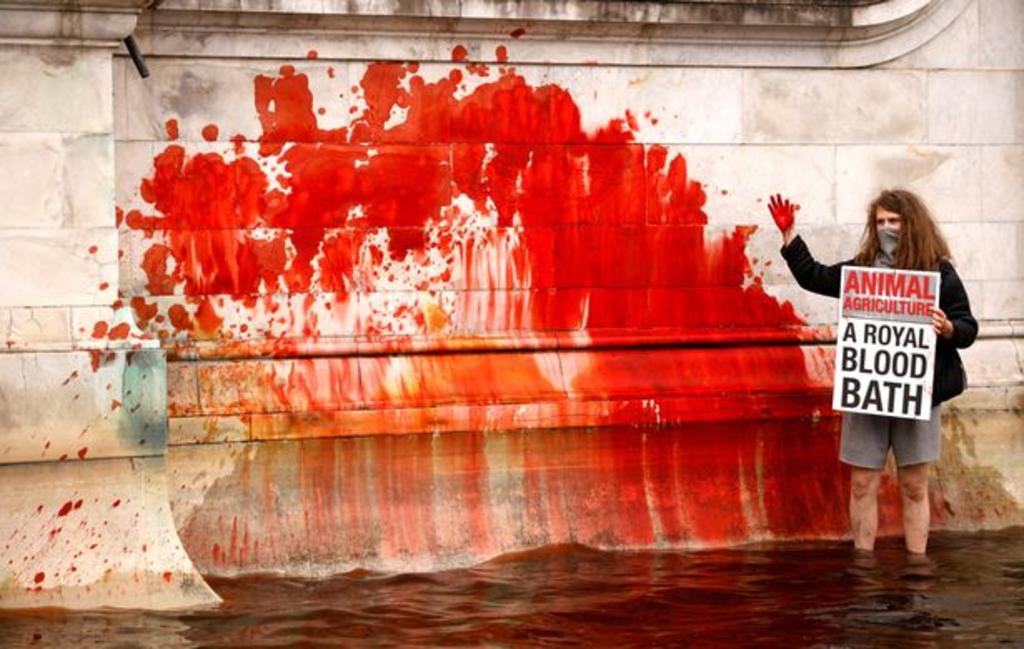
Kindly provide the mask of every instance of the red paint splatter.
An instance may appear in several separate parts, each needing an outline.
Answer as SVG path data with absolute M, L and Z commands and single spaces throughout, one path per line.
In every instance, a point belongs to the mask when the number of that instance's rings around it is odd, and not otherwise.
M 328 77 L 332 79 L 335 78 L 335 71 L 332 65 L 327 68 L 327 73 Z
M 205 140 L 209 142 L 216 141 L 219 133 L 219 128 L 214 124 L 208 124 L 203 127 L 201 132 L 202 136 Z
M 523 36 L 526 32 L 526 30 L 522 28 L 516 28 L 509 34 L 512 38 L 517 39 Z
M 499 45 L 495 50 L 495 56 L 497 61 L 501 63 L 506 63 L 508 60 L 508 52 L 507 47 L 503 45 Z
M 255 104 L 262 128 L 258 155 L 275 157 L 284 170 L 275 189 L 255 159 L 242 155 L 229 162 L 216 153 L 187 154 L 182 146 L 169 145 L 155 158 L 153 172 L 140 186 L 140 195 L 153 209 L 148 216 L 134 210 L 124 217 L 129 228 L 162 236 L 151 244 L 141 260 L 150 294 L 184 294 L 195 312 L 177 303 L 166 312 L 173 328 L 197 338 L 217 335 L 224 322 L 209 295 L 246 296 L 277 293 L 345 292 L 367 268 L 358 266 L 355 254 L 369 229 L 385 229 L 389 248 L 370 250 L 373 268 L 387 257 L 416 260 L 427 249 L 424 226 L 439 221 L 459 195 L 472 202 L 477 210 L 494 213 L 499 227 L 521 227 L 522 265 L 529 268 L 530 288 L 545 289 L 526 325 L 537 331 L 587 330 L 593 337 L 605 332 L 667 328 L 719 333 L 740 326 L 772 327 L 800 322 L 789 305 L 780 305 L 755 282 L 744 250 L 752 228 L 739 228 L 720 234 L 707 233 L 706 195 L 703 186 L 689 175 L 686 159 L 662 147 L 636 144 L 637 119 L 629 112 L 591 132 L 583 129 L 580 108 L 569 91 L 555 85 L 533 86 L 509 69 L 465 92 L 459 68 L 431 83 L 418 76 L 410 64 L 370 64 L 357 87 L 366 104 L 344 128 L 320 129 L 307 77 L 284 65 L 278 77 L 258 76 L 254 82 Z M 447 315 L 428 312 L 411 317 L 422 329 L 444 327 Z M 750 372 L 771 372 L 754 350 L 749 350 Z M 597 360 L 578 380 L 596 380 L 604 369 Z M 455 47 L 452 59 L 469 57 L 464 46 Z M 802 364 L 800 349 L 786 351 Z M 707 367 L 707 381 L 714 382 L 714 367 Z
M 122 323 L 113 327 L 108 334 L 108 339 L 113 340 L 122 340 L 127 339 L 131 331 L 131 327 L 129 323 Z
M 98 248 L 96 245 L 92 245 L 88 248 L 88 252 L 91 254 L 96 254 L 98 250 Z
M 313 49 L 312 49 L 307 52 L 306 57 L 306 58 L 310 60 L 314 60 L 318 58 L 318 54 L 317 50 Z
M 172 579 L 172 573 L 168 571 L 164 571 L 162 575 L 164 581 L 170 583 Z
M 67 515 L 72 509 L 74 503 L 71 501 L 67 501 L 61 508 L 58 512 L 57 517 L 62 517 Z
M 106 336 L 108 330 L 109 324 L 105 321 L 100 321 L 95 323 L 92 333 L 92 338 L 96 339 L 100 339 Z
M 112 508 L 116 508 L 120 506 L 121 502 L 121 500 L 120 499 L 116 499 L 112 504 L 111 506 Z
M 62 454 L 58 459 L 58 461 L 63 461 L 67 459 L 67 454 Z
M 74 507 L 75 510 L 79 509 L 82 505 L 84 500 L 80 499 L 79 500 L 75 502 Z
M 468 60 L 468 50 L 462 45 L 456 45 L 451 52 L 451 60 L 455 62 L 460 62 Z
M 107 282 L 101 282 L 99 285 L 99 290 L 104 291 L 102 290 L 106 290 L 109 286 L 109 283 Z
M 175 142 L 179 137 L 179 125 L 177 119 L 168 119 L 165 123 L 165 131 L 168 139 Z
M 45 579 L 45 573 L 43 572 L 37 572 L 34 577 L 34 583 L 38 584 L 44 581 Z
M 68 385 L 72 380 L 76 379 L 79 375 L 78 371 L 74 370 L 62 383 L 62 387 Z
M 122 403 L 119 400 L 115 399 L 111 401 L 111 410 L 114 411 L 121 407 Z
M 88 452 L 88 447 L 82 447 L 76 453 L 79 458 L 80 459 L 84 459 L 86 455 Z
M 148 325 L 150 320 L 157 316 L 159 310 L 156 303 L 151 304 L 147 303 L 144 297 L 138 296 L 130 298 L 130 304 L 139 327 L 145 329 Z

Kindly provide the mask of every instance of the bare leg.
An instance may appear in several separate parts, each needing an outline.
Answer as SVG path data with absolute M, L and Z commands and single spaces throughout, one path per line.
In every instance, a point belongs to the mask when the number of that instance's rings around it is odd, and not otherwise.
M 899 468 L 899 479 L 901 495 L 903 520 L 906 548 L 910 553 L 925 554 L 928 539 L 930 520 L 930 515 L 927 480 L 928 463 L 920 463 Z
M 851 467 L 851 483 L 849 509 L 854 545 L 857 550 L 873 551 L 878 525 L 878 518 L 877 497 L 881 474 L 881 470 Z

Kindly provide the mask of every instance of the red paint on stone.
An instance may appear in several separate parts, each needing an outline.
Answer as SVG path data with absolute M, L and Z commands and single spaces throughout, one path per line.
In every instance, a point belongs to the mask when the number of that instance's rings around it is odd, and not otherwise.
M 164 571 L 166 572 L 163 572 L 162 577 L 164 581 L 170 583 L 172 579 L 172 573 L 168 571 Z
M 168 119 L 165 123 L 165 131 L 168 139 L 172 141 L 179 139 L 179 128 L 178 119 Z
M 121 500 L 120 499 L 116 499 L 112 504 L 111 506 L 112 508 L 116 508 L 120 506 L 121 502 Z
M 455 62 L 460 62 L 468 60 L 468 52 L 465 46 L 461 45 L 457 45 L 452 49 L 451 56 L 451 60 Z
M 507 47 L 503 45 L 499 45 L 495 50 L 495 55 L 497 62 L 504 63 L 508 61 L 508 52 Z
M 130 324 L 126 323 L 122 323 L 113 327 L 108 334 L 108 339 L 113 340 L 123 340 L 129 337 L 131 330 Z
M 60 509 L 57 514 L 57 517 L 61 517 L 65 516 L 72 510 L 74 503 L 71 501 L 67 501 Z
M 126 224 L 148 236 L 160 233 L 141 258 L 150 294 L 184 294 L 194 313 L 179 303 L 166 312 L 173 329 L 199 339 L 223 335 L 223 319 L 210 295 L 235 296 L 236 303 L 250 309 L 250 295 L 344 293 L 385 261 L 424 259 L 428 245 L 424 228 L 441 220 L 460 195 L 482 212 L 494 211 L 498 228 L 518 227 L 520 247 L 511 258 L 530 280 L 523 288 L 546 289 L 535 299 L 525 326 L 534 331 L 586 330 L 594 338 L 604 333 L 665 329 L 729 334 L 736 327 L 776 328 L 801 322 L 790 305 L 777 303 L 756 280 L 744 250 L 752 227 L 709 233 L 704 187 L 689 175 L 686 159 L 661 147 L 635 144 L 636 120 L 628 113 L 590 132 L 583 129 L 580 108 L 570 91 L 555 85 L 533 86 L 511 69 L 465 92 L 460 68 L 429 83 L 410 64 L 370 64 L 358 85 L 366 106 L 344 128 L 320 129 L 307 77 L 284 65 L 277 77 L 257 76 L 253 87 L 261 128 L 259 156 L 273 156 L 284 168 L 276 189 L 254 158 L 243 155 L 229 161 L 216 153 L 187 154 L 183 147 L 171 144 L 156 156 L 152 173 L 139 187 L 153 214 L 128 213 Z M 775 363 L 801 367 L 803 354 L 795 347 L 776 353 L 748 347 L 736 371 L 757 380 L 776 371 Z M 604 379 L 606 359 L 594 353 L 573 380 L 583 385 L 600 383 L 613 395 L 628 379 Z M 265 388 L 286 403 L 300 404 L 313 376 Z M 428 311 L 410 318 L 421 332 L 446 331 L 448 314 Z M 385 229 L 389 247 L 370 249 L 369 262 L 355 258 L 368 230 Z M 516 370 L 543 389 L 548 380 L 528 362 Z M 710 360 L 695 378 L 713 385 L 722 378 Z M 496 294 L 489 310 L 499 322 L 507 305 Z M 364 336 L 378 333 L 371 323 L 359 325 Z M 455 47 L 452 58 L 469 57 L 463 45 Z M 309 337 L 317 335 L 315 323 L 302 332 Z M 286 355 L 291 347 L 283 340 L 277 352 Z M 301 301 L 306 314 L 313 303 Z
M 43 572 L 37 572 L 34 577 L 34 583 L 38 584 L 44 581 L 45 579 L 45 573 Z
M 522 28 L 515 28 L 510 34 L 511 38 L 517 39 L 523 36 L 526 32 L 526 30 Z
M 202 128 L 201 132 L 202 136 L 206 141 L 211 142 L 216 141 L 219 133 L 219 129 L 217 125 L 213 124 L 207 124 Z
M 92 338 L 96 339 L 100 339 L 106 336 L 108 330 L 109 324 L 105 321 L 100 321 L 95 323 L 93 329 L 92 334 Z
M 98 250 L 98 248 L 96 245 L 92 245 L 88 248 L 88 252 L 91 254 L 96 254 Z
M 77 451 L 77 455 L 80 459 L 84 459 L 88 452 L 88 447 L 82 447 Z
M 307 52 L 306 57 L 306 58 L 310 60 L 314 60 L 318 58 L 318 51 L 314 49 L 312 49 Z

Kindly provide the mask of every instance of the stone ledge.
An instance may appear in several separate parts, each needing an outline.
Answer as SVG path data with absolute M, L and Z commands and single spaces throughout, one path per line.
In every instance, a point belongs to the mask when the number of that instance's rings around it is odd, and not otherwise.
M 71 44 L 79 46 L 113 47 L 133 31 L 139 12 L 153 0 L 86 0 L 82 2 L 71 2 L 67 0 L 1 0 L 0 5 L 0 44 L 26 43 L 35 44 Z
M 946 28 L 967 6 L 971 0 L 890 0 L 871 2 L 710 2 L 616 2 L 597 0 L 553 4 L 523 0 L 511 3 L 465 2 L 346 2 L 327 0 L 168 0 L 140 17 L 140 40 L 146 53 L 159 55 L 212 56 L 302 57 L 314 46 L 322 58 L 450 60 L 453 43 L 465 45 L 472 61 L 491 61 L 494 45 L 522 37 L 508 61 L 515 63 L 653 65 L 721 65 L 787 67 L 863 67 L 889 61 L 919 47 Z M 271 30 L 276 38 L 265 38 Z

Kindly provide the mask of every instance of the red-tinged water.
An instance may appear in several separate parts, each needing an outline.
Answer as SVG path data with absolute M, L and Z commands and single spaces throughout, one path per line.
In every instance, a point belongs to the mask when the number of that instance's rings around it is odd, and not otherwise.
M 351 574 L 315 581 L 269 577 L 210 580 L 225 601 L 219 607 L 194 612 L 150 613 L 139 611 L 62 612 L 58 611 L 0 612 L 0 646 L 205 647 L 374 646 L 809 646 L 832 647 L 1019 646 L 1024 636 L 1024 528 L 988 533 L 934 533 L 926 561 L 910 561 L 896 539 L 885 539 L 872 556 L 857 557 L 846 543 L 781 544 L 714 551 L 600 552 L 578 546 L 558 546 L 501 558 L 470 569 L 406 575 Z

